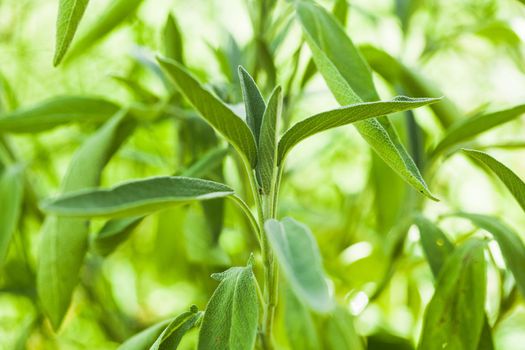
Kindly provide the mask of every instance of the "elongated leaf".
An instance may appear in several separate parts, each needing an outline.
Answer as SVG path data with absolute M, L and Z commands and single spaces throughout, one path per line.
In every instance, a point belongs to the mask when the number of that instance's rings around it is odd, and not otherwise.
M 182 176 L 189 177 L 202 177 L 208 175 L 212 171 L 218 168 L 222 163 L 225 157 L 228 153 L 228 148 L 222 147 L 219 147 L 212 149 L 206 153 L 198 160 L 182 173 Z
M 0 133 L 6 132 L 15 133 L 32 133 L 45 131 L 63 124 L 83 122 L 102 122 L 107 120 L 119 110 L 119 107 L 108 101 L 99 98 L 89 97 L 64 96 L 51 99 L 43 102 L 33 107 L 18 110 L 5 114 L 0 119 Z
M 2 208 L 0 211 L 0 266 L 2 265 L 8 250 L 9 244 L 13 234 L 16 229 L 20 215 L 22 204 L 23 193 L 22 170 L 20 166 L 11 166 L 1 171 L 0 169 L 0 203 L 2 203 Z
M 323 323 L 323 327 L 325 334 L 325 349 L 330 350 L 348 349 L 357 350 L 364 350 L 364 346 L 362 341 L 356 331 L 354 325 L 354 320 L 347 310 L 339 306 L 327 318 Z
M 71 59 L 85 52 L 107 35 L 135 12 L 143 0 L 116 0 L 109 3 L 109 4 L 97 18 L 96 22 L 91 24 L 86 32 L 81 33 L 78 39 L 71 48 L 66 60 Z
M 259 138 L 264 112 L 265 114 L 266 105 L 262 96 L 254 80 L 242 66 L 238 66 L 238 73 L 242 92 L 246 111 L 246 121 L 252 132 L 255 138 L 255 142 L 259 144 Z
M 517 233 L 512 229 L 497 218 L 485 215 L 468 213 L 457 213 L 456 216 L 462 217 L 472 221 L 473 224 L 489 232 L 493 235 L 499 246 L 507 266 L 513 274 L 519 289 L 525 298 L 525 245 Z
M 509 190 L 523 210 L 525 211 L 525 184 L 513 171 L 497 160 L 486 153 L 480 151 L 463 149 L 463 151 L 471 157 L 483 163 L 496 174 Z
M 436 289 L 425 313 L 421 338 L 418 349 L 424 350 L 441 350 L 445 348 L 468 350 L 476 350 L 482 331 L 485 314 L 484 308 L 486 289 L 486 276 L 484 254 L 484 243 L 478 240 L 470 240 L 456 250 L 447 260 L 441 271 L 436 285 Z
M 285 218 L 279 221 L 273 219 L 269 220 L 265 223 L 265 230 L 270 244 L 273 249 L 284 275 L 295 294 L 313 310 L 320 312 L 328 312 L 332 310 L 334 306 L 333 300 L 329 292 L 328 287 L 323 269 L 321 256 L 316 241 L 310 230 L 304 225 L 290 218 Z
M 89 0 L 60 0 L 58 13 L 56 33 L 56 45 L 53 63 L 55 67 L 59 64 L 69 47 L 89 2 Z
M 193 328 L 202 317 L 203 313 L 198 311 L 197 307 L 192 307 L 190 311 L 184 313 L 176 318 L 170 323 L 151 347 L 150 350 L 176 350 L 186 332 Z
M 277 158 L 277 124 L 281 117 L 282 107 L 282 97 L 281 88 L 277 87 L 273 92 L 271 96 L 263 116 L 258 151 L 258 161 L 256 169 L 258 178 L 264 192 L 270 194 L 274 170 L 276 166 Z
M 370 70 L 339 23 L 323 8 L 310 1 L 305 0 L 294 2 L 298 18 L 301 24 L 306 41 L 310 48 L 317 67 L 335 98 L 342 106 L 361 102 L 378 100 L 379 98 L 374 86 Z M 434 199 L 415 164 L 401 143 L 396 133 L 387 118 L 382 117 L 358 122 L 354 124 L 359 132 L 381 158 L 408 183 L 421 193 L 432 199 Z
M 407 110 L 437 102 L 440 99 L 428 98 L 421 98 L 415 99 L 402 96 L 398 96 L 391 101 L 363 102 L 353 104 L 312 116 L 296 124 L 285 133 L 279 142 L 278 159 L 280 164 L 284 159 L 287 153 L 297 144 L 306 138 L 315 134 L 332 128 L 364 120 L 370 118 L 379 117 L 384 115 Z
M 155 342 L 173 320 L 164 320 L 147 328 L 128 339 L 118 347 L 118 350 L 148 350 Z
M 415 217 L 415 222 L 419 229 L 420 233 L 420 238 L 424 253 L 435 277 L 437 277 L 442 266 L 447 258 L 453 250 L 454 246 L 443 232 L 439 228 L 426 218 L 420 215 Z
M 222 273 L 211 275 L 215 279 L 221 282 L 213 294 L 206 308 L 199 334 L 198 350 L 242 350 L 254 348 L 256 339 L 259 307 L 258 303 L 255 277 L 251 265 L 244 267 L 233 267 Z
M 180 91 L 193 105 L 199 112 L 206 121 L 210 124 L 230 142 L 238 152 L 246 158 L 250 163 L 253 168 L 256 164 L 257 154 L 255 139 L 247 124 L 220 100 L 210 92 L 202 87 L 197 80 L 188 73 L 181 65 L 174 61 L 163 58 L 158 58 L 159 62 L 163 68 L 170 76 L 178 87 Z
M 104 256 L 106 256 L 113 252 L 120 244 L 128 238 L 131 233 L 142 221 L 144 217 L 142 216 L 135 216 L 118 219 L 108 221 L 98 233 L 91 245 L 93 251 L 97 254 Z
M 278 289 L 283 290 L 284 298 L 284 310 L 283 314 L 284 322 L 284 329 L 289 347 L 292 349 L 317 350 L 321 348 L 321 344 L 314 320 L 310 311 L 295 295 L 288 285 L 283 288 Z
M 74 218 L 59 218 L 50 216 L 46 219 L 40 243 L 37 283 L 38 293 L 45 313 L 49 318 L 54 328 L 57 329 L 60 325 L 69 305 L 73 291 L 78 279 L 78 274 L 88 247 L 88 226 L 86 220 Z M 93 135 L 85 141 L 75 154 L 62 183 L 62 194 L 98 185 L 102 170 L 112 156 L 131 133 L 135 126 L 135 122 L 130 118 L 126 112 L 121 112 L 111 119 Z
M 468 119 L 461 120 L 451 126 L 443 138 L 436 147 L 433 152 L 437 154 L 459 143 L 466 141 L 471 138 L 495 127 L 510 121 L 525 113 L 525 105 L 520 105 L 512 108 L 491 113 L 478 115 Z
M 165 56 L 178 62 L 183 63 L 184 61 L 184 56 L 182 35 L 180 31 L 179 26 L 174 15 L 170 13 L 165 24 L 163 34 L 164 54 Z
M 166 207 L 166 206 L 194 201 L 225 197 L 233 194 L 233 190 L 225 185 L 211 181 L 193 178 L 175 177 L 157 177 L 127 182 L 110 189 L 95 189 L 69 194 L 47 202 L 43 206 L 45 211 L 62 216 L 91 217 L 110 217 L 146 214 Z

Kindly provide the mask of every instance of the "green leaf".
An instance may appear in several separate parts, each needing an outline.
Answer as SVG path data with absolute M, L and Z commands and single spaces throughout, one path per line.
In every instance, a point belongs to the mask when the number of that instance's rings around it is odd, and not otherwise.
M 16 229 L 22 208 L 23 194 L 22 167 L 15 165 L 6 168 L 2 171 L 0 171 L 0 203 L 3 203 L 2 208 L 0 211 L 0 266 L 2 265 L 7 254 L 8 249 L 12 236 Z
M 266 105 L 262 96 L 254 80 L 242 66 L 238 66 L 238 73 L 246 111 L 246 121 L 255 138 L 255 142 L 259 144 L 259 136 L 261 132 L 261 128 L 264 112 L 265 114 Z
M 208 175 L 212 171 L 218 168 L 222 164 L 225 157 L 228 153 L 228 148 L 221 146 L 212 149 L 204 154 L 203 154 L 201 158 L 191 165 L 190 167 L 183 171 L 181 175 L 187 177 L 202 177 Z
M 258 303 L 255 277 L 251 265 L 244 267 L 233 267 L 222 273 L 212 275 L 212 277 L 221 282 L 208 302 L 199 333 L 198 350 L 237 350 L 254 349 L 257 332 L 259 307 Z
M 298 19 L 301 23 L 305 38 L 310 48 L 317 67 L 335 98 L 342 106 L 367 101 L 374 101 L 379 99 L 373 83 L 372 76 L 369 68 L 341 26 L 325 9 L 310 1 L 295 1 Z M 381 158 L 408 183 L 421 193 L 432 199 L 434 199 L 415 164 L 401 143 L 397 134 L 386 117 L 378 119 L 371 119 L 358 122 L 354 124 L 359 132 Z
M 486 153 L 480 151 L 464 149 L 463 151 L 472 158 L 481 162 L 496 174 L 509 190 L 523 210 L 525 211 L 525 184 L 513 171 L 497 160 Z
M 43 309 L 55 329 L 59 327 L 68 308 L 73 291 L 77 283 L 79 271 L 88 247 L 88 238 L 89 228 L 85 220 L 74 218 L 59 218 L 50 216 L 45 221 L 39 248 L 39 261 L 37 275 L 37 289 Z M 135 123 L 124 110 L 112 118 L 95 133 L 85 141 L 75 154 L 62 183 L 62 193 L 66 193 L 97 186 L 103 169 L 106 164 L 134 129 Z
M 173 320 L 164 320 L 147 328 L 128 339 L 118 347 L 118 350 L 148 350 L 155 342 Z
M 284 307 L 283 311 L 284 325 L 284 330 L 288 343 L 290 349 L 317 350 L 321 348 L 319 337 L 314 320 L 310 311 L 295 295 L 288 285 L 278 289 L 283 291 L 284 297 Z
M 226 185 L 211 181 L 185 177 L 155 177 L 127 182 L 110 189 L 94 189 L 68 194 L 47 202 L 43 206 L 45 211 L 62 216 L 91 217 L 110 217 L 136 215 L 144 214 L 163 209 L 170 205 L 181 204 L 194 201 L 225 197 L 233 194 L 233 190 Z
M 489 232 L 493 235 L 499 246 L 507 266 L 513 274 L 519 289 L 525 298 L 525 245 L 518 234 L 512 229 L 501 221 L 494 217 L 479 214 L 463 213 L 457 213 L 455 215 L 469 220 L 475 225 Z
M 429 98 L 421 98 L 415 99 L 402 96 L 398 96 L 391 101 L 363 102 L 353 104 L 318 114 L 310 117 L 299 122 L 293 126 L 284 134 L 279 142 L 278 157 L 278 164 L 281 164 L 288 152 L 297 144 L 308 137 L 323 131 L 340 126 L 360 121 L 365 119 L 377 117 L 397 112 L 404 111 L 433 103 L 439 101 L 439 99 Z
M 426 309 L 423 324 L 422 334 L 418 349 L 425 350 L 441 350 L 445 348 L 468 350 L 476 350 L 482 331 L 485 315 L 484 307 L 486 290 L 486 277 L 484 253 L 485 244 L 481 241 L 473 239 L 468 241 L 458 248 L 454 252 L 447 260 L 441 271 L 436 284 L 436 289 L 432 298 Z
M 417 215 L 415 218 L 415 222 L 419 229 L 420 233 L 420 238 L 424 253 L 430 266 L 434 276 L 437 277 L 446 259 L 454 249 L 454 246 L 443 232 L 433 223 L 421 215 Z
M 55 67 L 59 64 L 69 47 L 89 2 L 89 0 L 60 0 L 58 13 L 56 33 L 56 45 L 53 63 Z
M 285 218 L 280 221 L 272 219 L 265 222 L 265 229 L 269 242 L 282 269 L 284 275 L 294 293 L 314 311 L 325 313 L 330 311 L 334 308 L 334 303 L 330 294 L 323 269 L 321 255 L 314 237 L 310 230 L 304 225 L 290 218 Z
M 97 254 L 104 256 L 111 254 L 121 243 L 127 239 L 132 232 L 143 220 L 144 216 L 133 216 L 124 218 L 109 220 L 98 233 L 91 244 L 91 249 Z
M 192 104 L 198 110 L 202 117 L 220 133 L 233 145 L 235 149 L 249 161 L 252 168 L 255 167 L 257 159 L 257 151 L 254 137 L 250 129 L 242 119 L 238 116 L 217 97 L 207 90 L 202 87 L 197 80 L 188 73 L 183 66 L 176 62 L 165 58 L 158 58 L 159 62 L 163 68 L 170 76 L 181 92 Z
M 363 342 L 357 333 L 354 326 L 354 320 L 347 310 L 339 306 L 326 319 L 323 324 L 323 328 L 325 336 L 325 349 L 330 350 L 350 349 L 355 350 L 364 350 Z
M 108 101 L 93 97 L 62 96 L 48 100 L 29 108 L 21 109 L 2 115 L 0 119 L 0 133 L 6 132 L 15 133 L 34 133 L 48 130 L 61 125 L 70 123 L 89 122 L 102 122 L 107 120 L 120 110 L 118 106 Z
M 164 55 L 169 58 L 178 62 L 183 63 L 184 61 L 184 55 L 182 35 L 180 31 L 179 26 L 174 15 L 169 13 L 166 23 L 164 27 L 163 36 Z
M 281 88 L 277 87 L 273 92 L 271 96 L 263 116 L 259 141 L 258 154 L 258 161 L 256 169 L 258 178 L 264 192 L 265 193 L 270 193 L 277 159 L 277 124 L 281 117 L 282 107 L 282 95 Z
M 190 311 L 184 313 L 176 318 L 170 323 L 151 347 L 150 350 L 176 350 L 181 341 L 183 336 L 198 323 L 204 313 L 198 311 L 196 307 L 192 307 Z
M 81 35 L 71 48 L 66 60 L 72 59 L 84 53 L 101 40 L 129 17 L 134 14 L 143 0 L 116 0 L 110 2 L 108 6 L 97 18 L 96 23 L 91 23 L 88 30 Z
M 439 153 L 453 146 L 465 141 L 490 129 L 510 121 L 525 113 L 525 104 L 523 105 L 519 105 L 512 108 L 490 113 L 477 115 L 467 119 L 460 120 L 452 125 L 447 131 L 443 138 L 436 147 L 433 152 L 435 154 Z

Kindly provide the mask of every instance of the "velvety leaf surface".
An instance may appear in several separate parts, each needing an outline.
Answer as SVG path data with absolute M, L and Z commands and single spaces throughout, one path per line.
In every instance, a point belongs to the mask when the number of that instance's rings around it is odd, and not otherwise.
M 4 132 L 15 133 L 32 133 L 45 131 L 64 124 L 86 122 L 102 122 L 107 120 L 120 110 L 118 106 L 108 101 L 93 97 L 88 97 L 65 96 L 54 98 L 40 103 L 34 106 L 14 111 L 3 115 L 0 119 L 0 133 Z
M 468 241 L 458 248 L 454 252 L 447 260 L 440 273 L 436 285 L 436 289 L 432 298 L 427 307 L 424 318 L 422 333 L 418 349 L 425 350 L 441 350 L 445 348 L 468 350 L 476 350 L 482 331 L 485 314 L 484 307 L 486 291 L 486 276 L 484 254 L 484 243 L 474 239 Z
M 59 64 L 69 47 L 88 4 L 90 0 L 60 0 L 57 20 L 56 37 L 56 43 L 54 60 L 53 64 L 56 66 Z
M 95 217 L 99 216 L 110 217 L 145 214 L 171 205 L 193 201 L 225 197 L 233 194 L 233 190 L 227 186 L 216 182 L 206 180 L 184 177 L 157 177 L 127 182 L 110 189 L 96 189 L 69 194 L 47 202 L 43 206 L 46 211 L 63 216 Z
M 285 218 L 279 221 L 273 219 L 269 220 L 265 223 L 265 230 L 270 244 L 285 277 L 295 294 L 313 310 L 319 312 L 328 312 L 332 310 L 334 306 L 333 300 L 330 294 L 323 269 L 321 256 L 315 238 L 309 229 L 304 225 L 290 218 Z
M 200 330 L 198 345 L 198 350 L 238 350 L 253 349 L 255 345 L 258 323 L 258 316 L 259 307 L 258 303 L 255 277 L 251 266 L 244 267 L 234 267 L 222 273 L 212 275 L 212 277 L 220 282 L 207 305 Z
M 0 168 L 0 201 L 2 209 L 0 211 L 0 266 L 2 265 L 8 250 L 11 239 L 17 227 L 22 207 L 23 191 L 22 171 L 21 166 L 13 165 L 4 169 L 3 172 Z
M 186 71 L 186 69 L 177 62 L 163 58 L 158 58 L 159 62 L 163 68 L 169 75 L 177 86 L 182 94 L 186 97 L 199 112 L 205 120 L 227 139 L 236 149 L 242 155 L 249 161 L 252 167 L 255 167 L 257 159 L 257 151 L 254 137 L 250 129 L 242 119 L 238 116 L 217 97 L 200 85 L 198 81 Z
M 246 121 L 252 132 L 255 138 L 256 143 L 258 144 L 264 112 L 265 114 L 266 105 L 262 96 L 254 80 L 242 66 L 239 66 L 238 71 L 239 78 L 244 101 L 246 113 Z

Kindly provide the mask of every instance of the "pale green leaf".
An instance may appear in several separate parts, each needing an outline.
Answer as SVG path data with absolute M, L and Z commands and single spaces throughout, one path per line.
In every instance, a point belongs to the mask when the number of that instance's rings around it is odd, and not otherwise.
M 285 218 L 279 221 L 273 219 L 269 220 L 265 223 L 265 230 L 270 244 L 273 250 L 285 277 L 295 294 L 313 310 L 319 312 L 328 312 L 333 309 L 334 303 L 329 291 L 323 268 L 321 256 L 315 238 L 309 229 L 304 225 L 290 218 Z
M 373 83 L 372 76 L 369 68 L 341 26 L 325 9 L 311 1 L 295 1 L 298 18 L 302 26 L 304 36 L 312 52 L 313 58 L 317 67 L 335 98 L 341 106 L 368 101 L 374 101 L 379 99 Z M 378 119 L 369 119 L 355 123 L 357 130 L 381 158 L 408 183 L 421 193 L 432 199 L 435 199 L 428 189 L 417 167 L 401 143 L 397 134 L 386 117 L 382 117 Z
M 45 211 L 62 216 L 89 217 L 113 217 L 146 214 L 165 208 L 170 205 L 181 204 L 194 201 L 225 197 L 233 194 L 233 190 L 226 185 L 211 181 L 187 177 L 166 176 L 162 177 L 156 177 L 126 182 L 110 189 L 97 189 L 81 191 L 63 196 L 47 202 L 43 205 Z
M 173 320 L 165 320 L 151 326 L 136 334 L 127 340 L 119 346 L 117 350 L 148 350 L 155 342 Z
M 279 287 L 279 291 L 284 294 L 283 302 L 284 302 L 283 314 L 284 322 L 284 330 L 289 345 L 291 349 L 313 350 L 317 350 L 321 348 L 321 344 L 314 320 L 310 311 L 295 295 L 288 285 L 283 288 Z
M 445 135 L 433 151 L 436 154 L 441 152 L 453 146 L 465 141 L 490 129 L 510 121 L 520 116 L 525 113 L 525 105 L 519 105 L 512 108 L 490 113 L 483 113 L 470 118 L 461 120 L 453 124 L 447 131 Z
M 258 178 L 263 190 L 266 194 L 270 193 L 277 159 L 277 124 L 281 117 L 282 107 L 282 97 L 281 88 L 277 87 L 273 92 L 271 96 L 263 116 L 259 141 L 258 154 L 258 161 L 256 169 Z
M 497 175 L 500 180 L 504 183 L 524 211 L 525 211 L 525 184 L 512 170 L 488 154 L 480 151 L 464 149 L 463 151 L 472 158 L 481 162 Z
M 22 207 L 23 192 L 22 169 L 19 165 L 14 165 L 6 168 L 2 171 L 0 169 L 0 203 L 2 203 L 2 208 L 0 211 L 0 267 L 3 263 L 13 234 L 17 227 Z
M 179 26 L 174 15 L 169 13 L 166 23 L 164 27 L 163 36 L 164 55 L 169 58 L 179 62 L 183 63 L 184 59 L 183 43 L 182 36 L 180 31 Z
M 525 245 L 519 235 L 511 228 L 497 218 L 485 215 L 468 213 L 456 213 L 454 215 L 468 219 L 475 225 L 491 233 L 497 242 L 501 250 L 503 257 L 508 268 L 512 273 L 516 281 L 518 287 L 525 298 Z
M 42 307 L 55 329 L 59 327 L 68 308 L 72 294 L 78 280 L 78 274 L 88 247 L 88 237 L 89 229 L 88 224 L 84 219 L 72 218 L 59 218 L 51 216 L 46 219 L 41 237 L 39 251 L 39 260 L 37 274 L 37 288 Z M 98 186 L 101 173 L 106 164 L 134 129 L 135 123 L 125 111 L 114 116 L 94 134 L 85 141 L 75 154 L 70 164 L 67 172 L 62 182 L 62 193 L 65 193 Z
M 433 103 L 439 101 L 439 99 L 429 98 L 419 98 L 415 99 L 402 96 L 399 96 L 390 101 L 362 102 L 353 104 L 317 114 L 301 121 L 294 125 L 284 134 L 279 142 L 278 159 L 279 164 L 283 161 L 287 153 L 297 144 L 308 137 L 323 131 L 340 126 L 371 118 L 379 117 L 384 115 L 408 110 Z
M 54 66 L 58 65 L 67 51 L 72 41 L 78 26 L 83 16 L 89 2 L 89 0 L 60 0 L 57 20 L 56 37 L 56 43 L 54 59 Z
M 120 110 L 118 106 L 108 101 L 93 97 L 62 96 L 54 98 L 43 102 L 31 107 L 21 109 L 2 115 L 0 119 L 0 133 L 6 132 L 13 133 L 32 133 L 44 131 L 65 124 L 71 123 L 94 122 L 102 122 L 107 120 Z
M 259 307 L 258 302 L 255 277 L 251 265 L 244 267 L 234 267 L 222 273 L 212 275 L 212 277 L 221 282 L 208 302 L 199 333 L 198 350 L 239 350 L 254 349 L 257 332 Z
M 332 350 L 349 349 L 356 350 L 364 350 L 363 340 L 358 335 L 354 325 L 354 319 L 350 313 L 339 305 L 326 319 L 323 324 L 323 328 L 325 337 L 325 350 Z
M 246 121 L 252 132 L 255 138 L 255 142 L 259 144 L 259 136 L 261 132 L 261 126 L 266 107 L 264 100 L 254 80 L 242 66 L 238 66 L 238 73 L 246 111 Z
M 182 94 L 186 97 L 199 112 L 206 121 L 211 125 L 229 141 L 239 153 L 245 157 L 250 163 L 252 167 L 255 167 L 257 159 L 257 151 L 254 137 L 250 129 L 242 119 L 237 115 L 217 97 L 207 90 L 177 62 L 164 58 L 159 58 L 158 60 L 162 67 L 167 72 L 179 89 Z
M 420 235 L 420 239 L 425 255 L 435 277 L 437 277 L 446 259 L 454 249 L 454 246 L 440 228 L 424 217 L 420 215 L 415 217 L 415 222 L 419 229 Z
M 440 272 L 433 297 L 427 307 L 424 318 L 422 333 L 418 349 L 427 350 L 458 349 L 467 350 L 476 350 L 481 335 L 485 317 L 486 273 L 485 269 L 484 248 L 485 244 L 481 241 L 473 239 L 468 241 L 454 251 L 446 261 Z

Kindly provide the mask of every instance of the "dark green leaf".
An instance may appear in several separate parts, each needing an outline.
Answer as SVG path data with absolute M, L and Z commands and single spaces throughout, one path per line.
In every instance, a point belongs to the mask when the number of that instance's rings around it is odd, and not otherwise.
M 2 208 L 0 211 L 0 266 L 3 264 L 12 236 L 16 229 L 21 212 L 23 193 L 22 170 L 20 166 L 10 166 L 1 171 L 0 172 L 0 203 L 2 203 Z
M 242 66 L 238 66 L 238 73 L 246 111 L 246 121 L 252 132 L 255 138 L 255 142 L 259 144 L 259 136 L 261 132 L 261 126 L 266 107 L 264 100 L 254 80 Z
M 333 310 L 334 303 L 329 291 L 325 275 L 323 271 L 322 259 L 315 239 L 310 230 L 304 225 L 290 218 L 285 218 L 279 221 L 273 219 L 269 220 L 265 223 L 265 230 L 270 244 L 281 267 L 285 277 L 295 294 L 313 310 L 324 313 Z
M 48 217 L 45 222 L 40 243 L 40 257 L 37 274 L 37 284 L 40 300 L 45 313 L 50 319 L 55 330 L 59 327 L 68 308 L 73 291 L 77 283 L 79 271 L 88 247 L 88 224 L 84 219 Z M 62 182 L 62 193 L 66 193 L 97 186 L 103 169 L 112 156 L 134 129 L 135 123 L 126 112 L 116 114 L 93 135 L 85 141 L 75 154 L 70 164 L 66 175 Z
M 56 33 L 56 45 L 53 65 L 57 66 L 59 64 L 69 47 L 88 4 L 90 0 L 60 0 L 58 13 Z
M 198 350 L 239 350 L 254 349 L 257 332 L 259 306 L 257 297 L 256 282 L 251 265 L 244 267 L 233 267 L 222 273 L 211 275 L 215 279 L 221 282 L 213 294 L 206 308 L 199 334 Z
M 202 87 L 197 80 L 188 73 L 181 65 L 174 61 L 163 58 L 158 58 L 160 64 L 170 76 L 178 87 L 180 91 L 193 105 L 208 122 L 232 144 L 237 151 L 249 161 L 252 167 L 255 167 L 257 158 L 257 151 L 254 137 L 246 123 L 220 100 L 210 92 Z
M 454 246 L 442 231 L 430 221 L 421 215 L 415 216 L 415 222 L 419 229 L 420 233 L 420 238 L 423 250 L 435 277 L 437 277 L 446 259 L 453 250 Z
M 190 311 L 184 313 L 176 318 L 170 323 L 151 347 L 150 350 L 176 350 L 186 332 L 193 328 L 202 317 L 203 313 L 198 311 L 196 307 L 192 307 Z
M 106 256 L 112 253 L 122 242 L 126 240 L 134 229 L 142 222 L 143 216 L 136 216 L 134 217 L 129 217 L 118 219 L 114 219 L 107 222 L 97 234 L 92 243 L 91 246 L 94 252 L 99 255 Z
M 102 122 L 107 120 L 119 110 L 119 107 L 112 103 L 102 99 L 91 97 L 64 96 L 45 101 L 33 107 L 17 110 L 3 115 L 0 119 L 0 133 L 4 132 L 19 133 L 32 133 L 45 131 L 63 124 L 85 122 Z
M 223 197 L 233 194 L 233 190 L 226 185 L 206 180 L 184 177 L 177 177 L 157 177 L 127 182 L 110 189 L 94 189 L 65 195 L 47 202 L 43 206 L 45 210 L 51 213 L 63 216 L 90 217 L 112 217 L 144 214 L 163 209 L 170 205 L 178 204 Z
M 511 170 L 503 164 L 492 157 L 486 153 L 480 151 L 463 149 L 463 151 L 473 158 L 481 162 L 485 165 L 496 174 L 509 190 L 523 210 L 525 211 L 525 183 Z
M 283 161 L 287 153 L 298 143 L 306 138 L 315 134 L 329 129 L 363 120 L 397 112 L 408 110 L 433 103 L 439 101 L 439 99 L 427 98 L 422 98 L 414 99 L 402 96 L 398 96 L 391 101 L 363 102 L 357 103 L 315 115 L 297 123 L 293 126 L 284 134 L 279 142 L 278 159 L 279 164 Z
M 486 289 L 486 277 L 484 253 L 484 243 L 473 238 L 457 249 L 447 260 L 441 271 L 436 284 L 436 289 L 432 298 L 426 309 L 423 324 L 422 334 L 418 348 L 422 350 L 441 350 L 445 348 L 451 349 L 476 350 L 482 331 L 485 314 L 484 308 Z

